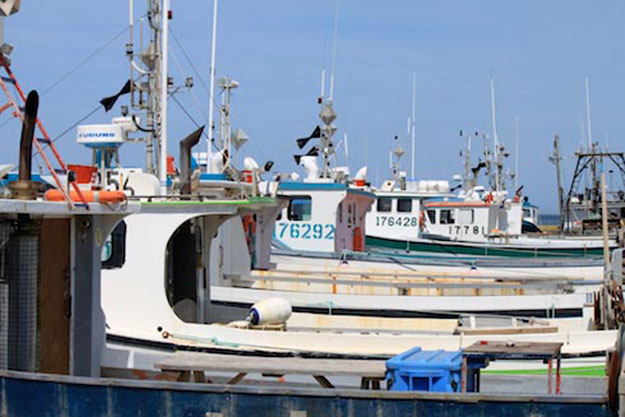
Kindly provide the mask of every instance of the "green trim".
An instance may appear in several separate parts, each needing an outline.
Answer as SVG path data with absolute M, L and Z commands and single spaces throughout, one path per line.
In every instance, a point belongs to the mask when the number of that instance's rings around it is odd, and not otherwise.
M 566 376 L 591 377 L 592 378 L 602 378 L 606 377 L 606 371 L 605 366 L 599 365 L 595 366 L 571 367 L 561 368 L 561 375 Z M 514 375 L 548 375 L 548 369 L 520 369 L 518 370 L 485 370 L 480 373 L 487 374 Z
M 583 257 L 602 256 L 603 252 L 603 248 L 578 248 L 539 248 L 515 247 L 502 248 L 490 245 L 477 243 L 473 244 L 468 243 L 458 244 L 451 242 L 419 241 L 409 242 L 370 236 L 366 236 L 366 245 L 370 247 L 375 247 L 408 251 L 440 253 L 455 255 L 492 256 L 520 258 L 535 257 Z

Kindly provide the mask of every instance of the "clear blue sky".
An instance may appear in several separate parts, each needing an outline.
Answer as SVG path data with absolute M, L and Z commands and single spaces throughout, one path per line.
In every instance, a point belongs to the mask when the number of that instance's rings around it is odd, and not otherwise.
M 546 160 L 552 150 L 553 134 L 560 133 L 564 153 L 570 157 L 581 141 L 581 122 L 585 120 L 584 75 L 590 78 L 593 138 L 623 151 L 625 132 L 622 114 L 625 107 L 625 3 L 621 1 L 534 1 L 512 2 L 490 1 L 388 1 L 340 0 L 335 102 L 339 138 L 345 130 L 349 136 L 351 171 L 366 163 L 370 166 L 369 178 L 377 183 L 389 174 L 388 155 L 394 134 L 401 136 L 405 150 L 409 148 L 405 122 L 411 110 L 412 72 L 417 73 L 417 176 L 426 179 L 448 178 L 461 171 L 459 129 L 491 131 L 489 77 L 495 73 L 499 137 L 513 151 L 516 115 L 520 119 L 520 178 L 532 200 L 546 212 L 555 212 L 555 168 Z M 318 121 L 316 100 L 322 65 L 330 66 L 334 0 L 220 1 L 216 73 L 233 77 L 242 84 L 234 96 L 233 121 L 253 138 L 243 150 L 261 162 L 273 158 L 279 171 L 296 170 L 291 155 L 297 152 L 293 139 L 308 134 Z M 12 56 L 14 69 L 26 89 L 36 88 L 41 92 L 128 25 L 127 1 L 25 1 L 19 13 L 6 21 L 5 39 L 16 46 Z M 116 92 L 128 78 L 128 64 L 124 54 L 125 34 L 42 97 L 40 114 L 54 137 L 91 110 L 102 97 Z M 171 0 L 174 17 L 171 28 L 206 80 L 209 66 L 212 1 Z M 178 141 L 195 127 L 170 100 L 169 145 L 177 159 Z M 12 122 L 2 127 L 2 162 L 16 161 L 19 126 Z M 203 109 L 189 93 L 177 96 L 200 122 L 208 107 L 208 96 L 200 81 L 196 79 L 195 93 Z M 74 144 L 75 131 L 57 142 L 67 161 L 88 162 L 90 153 Z M 131 166 L 143 163 L 143 148 L 139 145 L 124 145 L 121 161 Z M 171 60 L 172 74 L 180 83 L 186 75 L 194 75 L 173 41 L 171 47 L 184 68 L 182 74 Z M 119 112 L 118 106 L 108 114 L 99 111 L 85 123 L 106 123 Z M 571 179 L 573 158 L 565 161 L 565 179 Z M 136 15 L 141 15 L 145 1 L 135 0 Z M 8 119 L 8 113 L 0 115 L 0 126 Z M 409 171 L 407 154 L 404 168 Z

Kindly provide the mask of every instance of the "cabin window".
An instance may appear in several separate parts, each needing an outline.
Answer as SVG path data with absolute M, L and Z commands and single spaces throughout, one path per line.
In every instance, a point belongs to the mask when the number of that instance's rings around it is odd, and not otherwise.
M 523 208 L 525 209 L 522 209 L 523 212 L 523 216 L 526 217 L 531 217 L 531 214 L 529 209 Z
M 458 213 L 458 223 L 461 224 L 472 224 L 474 221 L 474 210 L 472 209 L 460 209 Z
M 342 224 L 343 220 L 343 207 L 342 203 L 339 203 L 338 208 L 338 223 L 341 224 Z
M 390 198 L 378 198 L 377 203 L 377 211 L 380 212 L 391 212 L 392 208 L 392 199 Z
M 113 231 L 104 242 L 101 254 L 101 265 L 103 269 L 108 269 L 121 268 L 125 262 L 126 225 L 124 221 L 121 221 L 114 229 Z
M 311 197 L 298 197 L 296 198 L 292 198 L 289 202 L 288 210 L 287 214 L 288 220 L 293 221 L 311 221 L 311 210 L 312 204 Z
M 427 210 L 426 212 L 428 217 L 429 223 L 432 224 L 436 224 L 436 211 L 434 210 Z
M 440 224 L 453 224 L 455 223 L 454 214 L 452 210 L 448 210 L 447 209 L 443 210 L 440 210 Z
M 397 201 L 397 211 L 400 212 L 412 212 L 412 199 L 406 198 L 399 198 Z

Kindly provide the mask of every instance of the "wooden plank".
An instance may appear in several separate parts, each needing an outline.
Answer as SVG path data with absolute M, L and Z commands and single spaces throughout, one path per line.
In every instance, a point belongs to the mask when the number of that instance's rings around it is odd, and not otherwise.
M 184 352 L 171 355 L 155 364 L 155 368 L 162 370 L 175 370 L 252 373 L 265 374 L 296 374 L 333 376 L 331 375 L 354 376 L 373 378 L 384 378 L 386 371 L 386 362 L 382 360 L 321 359 L 309 359 L 289 357 L 285 358 L 277 357 L 249 357 L 245 356 L 189 353 Z
M 526 357 L 535 358 L 542 357 L 546 359 L 558 356 L 563 343 L 557 342 L 514 342 L 512 343 L 500 341 L 479 341 L 463 350 L 463 354 L 467 356 L 482 356 L 503 359 L 521 358 Z
M 557 333 L 559 327 L 555 326 L 529 326 L 525 327 L 484 328 L 457 328 L 458 332 L 465 335 L 482 335 L 505 334 L 522 334 L 553 333 Z
M 241 372 L 237 374 L 237 375 L 227 382 L 228 385 L 235 385 L 243 379 L 247 374 L 242 372 Z
M 324 388 L 329 388 L 331 389 L 336 388 L 330 382 L 328 379 L 321 375 L 313 375 L 314 379 Z
M 40 369 L 42 373 L 69 374 L 70 301 L 70 276 L 69 272 L 70 252 L 70 223 L 68 219 L 43 219 L 40 238 L 39 278 L 38 289 L 40 295 L 38 299 L 39 304 L 40 354 Z

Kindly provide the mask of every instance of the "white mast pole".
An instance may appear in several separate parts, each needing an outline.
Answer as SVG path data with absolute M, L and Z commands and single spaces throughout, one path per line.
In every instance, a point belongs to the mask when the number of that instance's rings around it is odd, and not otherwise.
M 130 31 L 130 35 L 132 38 L 133 20 L 133 0 L 130 0 L 129 3 L 129 21 Z
M 168 71 L 167 67 L 168 61 L 168 24 L 169 0 L 163 0 L 162 7 L 162 30 L 161 51 L 162 55 L 161 60 L 161 116 L 160 143 L 160 155 L 159 174 L 161 195 L 165 195 L 167 191 L 167 110 L 168 88 Z
M 492 124 L 493 132 L 494 148 L 495 170 L 495 191 L 499 191 L 499 166 L 498 168 L 499 160 L 499 150 L 497 129 L 496 122 L 495 94 L 494 80 L 491 74 L 490 84 L 491 90 L 491 102 Z
M 337 39 L 338 25 L 339 1 L 340 0 L 336 0 L 335 8 L 334 25 L 333 43 L 332 62 L 330 81 L 330 87 L 328 100 L 331 104 L 333 100 L 334 84 L 335 67 L 336 55 Z
M 207 151 L 207 163 L 206 172 L 210 174 L 212 170 L 211 166 L 212 154 L 212 140 L 214 133 L 214 122 L 213 118 L 214 108 L 214 94 L 215 72 L 215 67 L 217 26 L 217 22 L 218 0 L 214 0 L 213 17 L 212 31 L 211 50 L 210 78 L 209 87 L 209 121 Z
M 516 116 L 516 134 L 515 155 L 515 192 L 518 188 L 519 182 L 519 116 Z
M 416 150 L 415 128 L 416 108 L 416 73 L 413 73 L 412 99 L 412 113 L 410 130 L 411 138 L 411 147 L 412 145 L 411 154 L 411 179 L 415 179 Z
M 591 152 L 592 144 L 592 136 L 591 119 L 590 106 L 590 102 L 589 83 L 587 75 L 585 78 L 585 85 L 586 107 L 587 118 L 588 140 L 588 151 Z
M 321 89 L 319 98 L 320 100 L 319 104 L 323 104 L 323 102 L 325 94 L 325 68 L 322 68 L 321 73 Z

